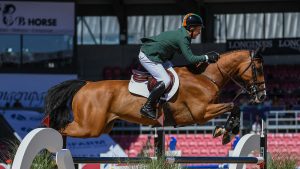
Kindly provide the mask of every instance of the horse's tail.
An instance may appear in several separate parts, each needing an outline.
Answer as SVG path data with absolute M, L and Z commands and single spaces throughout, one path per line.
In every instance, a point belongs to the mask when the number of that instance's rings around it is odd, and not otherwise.
M 83 87 L 86 83 L 86 81 L 80 80 L 69 80 L 56 85 L 49 89 L 45 98 L 45 110 L 44 110 L 46 119 L 47 118 L 49 118 L 49 127 L 53 128 L 57 130 L 64 129 L 70 121 L 70 112 L 68 103 L 72 103 L 73 97 L 81 87 Z

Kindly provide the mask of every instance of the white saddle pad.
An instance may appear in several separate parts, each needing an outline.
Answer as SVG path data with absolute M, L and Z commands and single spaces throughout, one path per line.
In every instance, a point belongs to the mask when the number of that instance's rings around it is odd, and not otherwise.
M 148 81 L 142 82 L 137 82 L 133 79 L 133 75 L 132 75 L 130 80 L 128 88 L 131 93 L 135 94 L 148 98 L 148 97 L 150 93 L 147 87 Z M 173 74 L 174 78 L 174 83 L 171 90 L 167 93 L 164 94 L 161 99 L 164 100 L 168 101 L 169 100 L 175 95 L 179 87 L 179 79 L 177 74 L 173 68 L 171 67 L 169 67 L 168 70 Z

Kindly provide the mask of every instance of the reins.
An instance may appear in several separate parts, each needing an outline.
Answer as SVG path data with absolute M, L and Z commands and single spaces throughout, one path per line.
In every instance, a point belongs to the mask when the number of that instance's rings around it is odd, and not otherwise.
M 240 76 L 242 76 L 251 66 L 252 72 L 252 82 L 249 86 L 249 88 L 245 86 L 240 82 L 239 82 L 235 79 L 229 74 L 226 72 L 222 71 L 222 70 L 218 63 L 216 63 L 217 65 L 217 67 L 221 74 L 224 79 L 224 74 L 230 78 L 236 85 L 240 87 L 239 91 L 233 99 L 232 102 L 234 102 L 241 94 L 246 92 L 247 93 L 252 96 L 252 94 L 257 94 L 257 92 L 265 90 L 265 88 L 260 90 L 256 89 L 258 88 L 257 85 L 259 85 L 264 84 L 264 80 L 263 82 L 257 82 L 257 75 L 256 68 L 254 64 L 254 57 L 255 53 L 254 51 L 250 51 L 250 56 L 251 58 L 250 63 L 241 74 Z M 253 91 L 250 90 L 252 89 Z

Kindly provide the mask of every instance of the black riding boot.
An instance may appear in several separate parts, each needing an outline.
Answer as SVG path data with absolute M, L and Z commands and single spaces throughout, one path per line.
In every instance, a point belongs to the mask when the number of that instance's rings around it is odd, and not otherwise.
M 142 115 L 155 120 L 156 118 L 156 105 L 159 100 L 160 96 L 161 97 L 165 90 L 165 84 L 161 81 L 154 86 L 154 87 L 149 96 L 147 101 L 141 109 L 140 112 Z

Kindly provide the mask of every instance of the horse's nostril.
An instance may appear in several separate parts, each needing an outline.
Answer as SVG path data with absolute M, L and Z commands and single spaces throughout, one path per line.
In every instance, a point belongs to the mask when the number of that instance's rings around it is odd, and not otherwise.
M 261 101 L 265 100 L 266 96 L 265 94 L 264 94 L 260 96 L 259 99 Z

